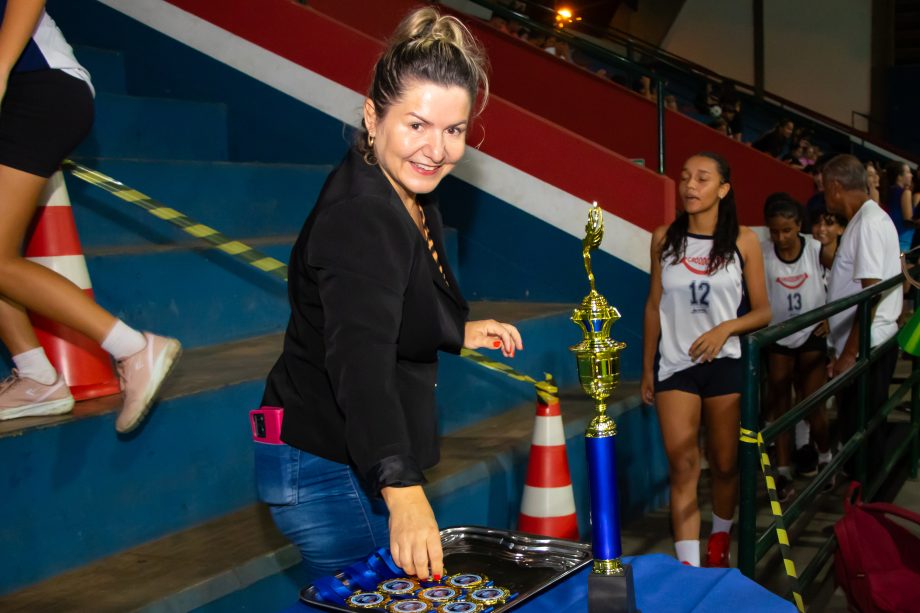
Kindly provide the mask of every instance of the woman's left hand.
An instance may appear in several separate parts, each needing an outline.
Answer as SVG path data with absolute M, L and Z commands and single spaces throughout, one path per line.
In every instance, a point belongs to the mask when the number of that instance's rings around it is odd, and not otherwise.
M 489 320 L 467 321 L 465 329 L 464 347 L 471 350 L 483 348 L 500 349 L 505 357 L 513 357 L 516 350 L 523 350 L 522 338 L 516 327 L 510 324 Z
M 691 359 L 695 362 L 701 363 L 713 361 L 730 335 L 725 327 L 720 324 L 697 338 L 691 346 L 689 352 Z

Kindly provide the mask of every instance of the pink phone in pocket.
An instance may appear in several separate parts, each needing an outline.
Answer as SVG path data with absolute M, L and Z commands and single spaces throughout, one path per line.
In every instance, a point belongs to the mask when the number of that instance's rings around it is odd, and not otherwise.
M 284 444 L 280 437 L 283 417 L 283 408 L 264 406 L 258 409 L 250 411 L 250 422 L 252 430 L 253 440 L 260 443 L 279 445 Z

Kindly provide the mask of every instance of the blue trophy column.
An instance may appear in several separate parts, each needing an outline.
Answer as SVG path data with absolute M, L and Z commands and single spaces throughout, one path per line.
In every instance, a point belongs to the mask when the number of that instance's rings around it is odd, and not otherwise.
M 622 554 L 616 468 L 616 438 L 614 434 L 600 437 L 586 437 L 586 447 L 591 495 L 592 547 L 595 560 L 612 560 L 620 558 Z

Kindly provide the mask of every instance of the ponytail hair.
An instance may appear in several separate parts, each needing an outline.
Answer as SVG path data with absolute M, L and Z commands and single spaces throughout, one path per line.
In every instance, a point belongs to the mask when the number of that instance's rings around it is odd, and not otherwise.
M 475 108 L 474 116 L 479 114 L 485 106 L 489 95 L 486 55 L 482 47 L 460 20 L 452 16 L 442 16 L 434 8 L 426 7 L 411 12 L 399 25 L 389 41 L 386 49 L 375 65 L 372 84 L 366 97 L 372 101 L 377 117 L 382 118 L 393 104 L 397 103 L 413 82 L 432 83 L 446 87 L 459 86 L 469 93 L 471 106 Z M 368 132 L 363 124 L 356 137 L 356 147 L 366 157 L 373 154 L 367 142 Z M 483 92 L 477 107 L 476 103 L 480 88 Z
M 731 171 L 727 161 L 720 155 L 712 152 L 704 151 L 692 156 L 706 158 L 715 161 L 721 184 L 729 184 L 730 188 L 727 194 L 718 203 L 718 217 L 709 258 L 707 273 L 711 274 L 729 264 L 735 257 L 739 228 L 737 209 L 734 192 L 731 188 Z M 661 254 L 661 260 L 670 257 L 673 265 L 679 263 L 684 256 L 688 236 L 689 214 L 683 209 L 667 230 Z

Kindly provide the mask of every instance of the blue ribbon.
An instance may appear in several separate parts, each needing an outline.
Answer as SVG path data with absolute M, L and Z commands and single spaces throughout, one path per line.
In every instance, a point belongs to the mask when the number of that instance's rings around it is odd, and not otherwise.
M 356 562 L 342 571 L 350 581 L 357 584 L 363 591 L 375 591 L 380 580 L 377 574 L 370 566 L 367 562 Z
M 317 593 L 323 601 L 331 603 L 340 603 L 344 604 L 345 600 L 354 592 L 334 576 L 325 576 L 314 580 L 313 585 Z
M 403 576 L 406 573 L 396 564 L 391 555 L 389 549 L 385 548 L 379 548 L 371 557 L 367 563 L 375 570 L 382 580 L 387 578 Z

